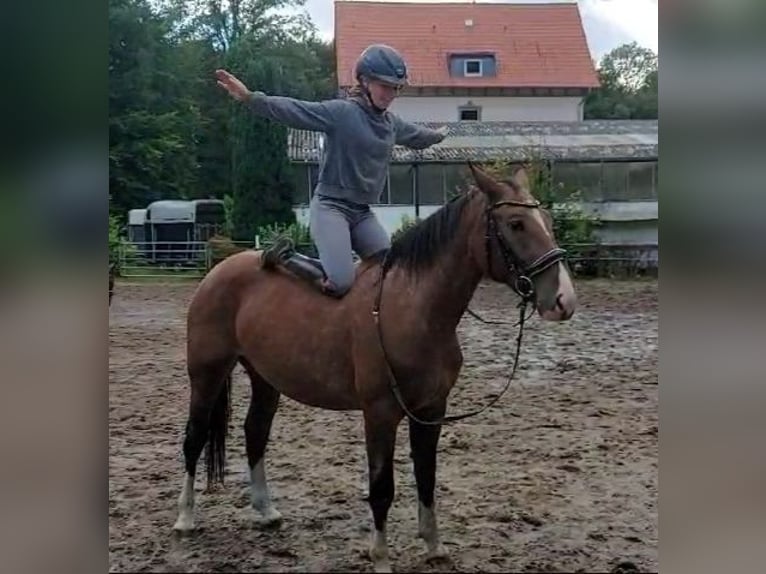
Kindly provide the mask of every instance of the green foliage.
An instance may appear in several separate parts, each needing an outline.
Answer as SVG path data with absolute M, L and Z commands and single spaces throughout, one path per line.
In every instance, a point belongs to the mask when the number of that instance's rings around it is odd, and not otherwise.
M 223 198 L 224 206 L 225 223 L 224 227 L 226 236 L 232 237 L 234 229 L 234 197 L 229 194 L 225 194 Z
M 236 2 L 197 0 L 109 0 L 110 44 L 109 48 L 110 182 L 113 211 L 123 217 L 130 208 L 142 208 L 156 199 L 211 197 L 229 197 L 229 233 L 251 240 L 259 224 L 292 220 L 290 177 L 285 173 L 287 164 L 284 127 L 257 119 L 216 84 L 214 70 L 226 67 L 245 81 L 250 89 L 308 99 L 331 98 L 334 86 L 334 45 L 319 41 L 315 28 L 303 13 L 278 14 L 283 8 L 300 8 L 304 0 L 243 0 Z
M 600 88 L 590 93 L 586 99 L 584 113 L 585 119 L 658 119 L 658 57 L 653 51 L 640 47 L 637 42 L 619 46 L 603 57 L 599 67 Z
M 422 219 L 417 217 L 412 217 L 405 213 L 401 218 L 400 222 L 400 226 L 394 231 L 391 237 L 392 244 L 395 241 L 409 229 L 414 226 L 418 224 Z
M 295 245 L 297 250 L 309 256 L 316 257 L 316 250 L 310 235 L 309 227 L 296 220 L 295 222 L 288 224 L 275 223 L 264 225 L 258 228 L 257 233 L 260 239 L 262 245 L 271 245 L 278 237 L 285 236 L 289 237 Z
M 110 213 L 109 216 L 108 242 L 109 258 L 109 264 L 114 266 L 114 273 L 119 276 L 121 271 L 121 264 L 124 257 L 120 256 L 130 256 L 135 254 L 136 250 L 134 245 L 127 241 L 123 234 L 124 226 L 117 215 Z
M 108 244 L 109 254 L 109 263 L 117 263 L 119 259 L 119 248 L 121 244 L 121 239 L 120 235 L 121 227 L 118 217 L 110 213 L 109 218 Z

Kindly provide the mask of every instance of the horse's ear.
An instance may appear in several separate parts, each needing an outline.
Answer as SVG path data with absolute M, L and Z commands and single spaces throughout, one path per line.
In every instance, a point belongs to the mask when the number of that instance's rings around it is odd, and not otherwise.
M 515 171 L 513 175 L 513 180 L 519 188 L 526 190 L 530 190 L 529 178 L 526 169 L 522 166 Z
M 473 162 L 468 162 L 468 165 L 479 188 L 491 198 L 499 198 L 502 194 L 502 186 L 492 177 L 479 167 Z

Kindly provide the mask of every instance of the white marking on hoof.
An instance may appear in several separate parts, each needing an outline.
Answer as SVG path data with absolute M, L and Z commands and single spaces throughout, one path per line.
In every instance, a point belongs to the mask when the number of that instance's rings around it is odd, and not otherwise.
M 178 517 L 173 527 L 174 530 L 179 533 L 187 533 L 192 532 L 195 528 L 194 522 L 192 517 L 188 514 L 182 513 Z
M 185 479 L 183 488 L 178 500 L 178 508 L 179 514 L 177 520 L 172 528 L 178 532 L 191 532 L 195 528 L 193 516 L 194 506 L 194 478 L 187 473 Z
M 425 541 L 427 549 L 426 561 L 448 557 L 448 553 L 444 545 L 440 542 L 436 517 L 434 508 L 427 508 L 419 501 L 418 512 L 418 535 Z
M 373 568 L 376 573 L 388 573 L 392 572 L 388 551 L 386 531 L 385 532 L 385 525 L 382 531 L 375 530 L 372 535 L 372 539 L 369 554 L 370 558 L 373 563 Z
M 281 513 L 277 511 L 272 503 L 265 472 L 263 457 L 251 470 L 251 501 L 254 512 L 253 522 L 261 526 L 276 526 L 282 523 L 282 517 Z

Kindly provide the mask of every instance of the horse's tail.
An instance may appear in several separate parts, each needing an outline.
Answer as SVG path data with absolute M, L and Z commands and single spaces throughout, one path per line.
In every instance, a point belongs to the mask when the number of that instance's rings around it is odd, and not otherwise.
M 216 482 L 223 484 L 225 472 L 226 454 L 226 445 L 231 407 L 231 395 L 232 375 L 230 371 L 226 377 L 225 382 L 213 407 L 211 414 L 205 456 L 206 462 L 208 489 Z

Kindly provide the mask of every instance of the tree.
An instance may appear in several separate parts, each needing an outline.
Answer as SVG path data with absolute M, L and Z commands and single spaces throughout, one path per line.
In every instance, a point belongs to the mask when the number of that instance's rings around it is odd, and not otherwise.
M 239 237 L 252 239 L 252 229 L 263 223 L 289 223 L 292 219 L 292 180 L 287 159 L 285 130 L 277 123 L 259 120 L 240 103 L 233 102 L 216 84 L 214 70 L 223 66 L 242 78 L 251 89 L 306 99 L 333 97 L 334 52 L 331 44 L 320 42 L 314 26 L 305 14 L 281 15 L 279 10 L 303 6 L 303 0 L 109 0 L 110 27 L 109 72 L 110 87 L 110 171 L 111 211 L 124 219 L 127 210 L 164 198 L 218 197 L 228 200 Z
M 658 57 L 654 52 L 633 42 L 619 46 L 603 57 L 599 67 L 600 88 L 588 95 L 585 102 L 585 119 L 656 119 L 658 110 L 657 102 L 658 94 Z
M 178 54 L 168 39 L 166 22 L 153 13 L 145 0 L 111 0 L 109 7 L 110 30 L 109 73 L 110 189 L 116 211 L 123 212 L 134 207 L 144 207 L 148 201 L 162 197 L 184 197 L 195 184 L 196 168 L 196 132 L 200 122 L 199 110 L 178 71 Z

